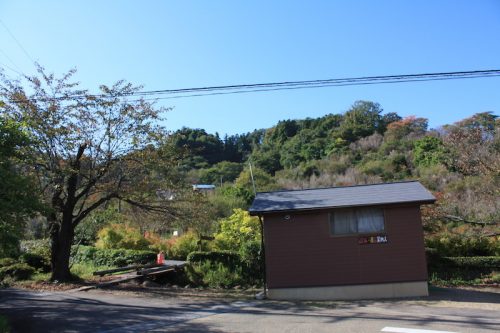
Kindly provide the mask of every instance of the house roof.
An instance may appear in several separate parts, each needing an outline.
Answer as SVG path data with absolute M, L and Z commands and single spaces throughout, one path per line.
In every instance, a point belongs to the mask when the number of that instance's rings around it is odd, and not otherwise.
M 215 189 L 216 186 L 211 184 L 195 184 L 193 185 L 192 185 L 194 190 L 203 189 Z
M 435 202 L 435 198 L 419 181 L 407 181 L 405 182 L 385 183 L 377 184 L 339 187 L 312 189 L 265 192 L 258 192 L 249 211 L 251 215 L 256 215 L 268 213 L 288 211 L 309 210 L 347 207 L 380 205 L 402 203 L 418 203 L 422 204 Z

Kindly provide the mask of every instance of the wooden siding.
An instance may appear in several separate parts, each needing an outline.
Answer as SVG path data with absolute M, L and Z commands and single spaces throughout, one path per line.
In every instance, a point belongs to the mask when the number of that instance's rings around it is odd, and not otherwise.
M 268 288 L 275 288 L 342 285 L 414 281 L 427 281 L 427 273 L 419 205 L 384 207 L 385 217 L 385 233 L 388 243 L 358 245 L 358 236 L 331 236 L 329 228 L 328 211 L 318 211 L 290 214 L 290 219 L 286 220 L 283 214 L 270 214 L 264 216 L 264 229 L 266 252 L 266 268 Z

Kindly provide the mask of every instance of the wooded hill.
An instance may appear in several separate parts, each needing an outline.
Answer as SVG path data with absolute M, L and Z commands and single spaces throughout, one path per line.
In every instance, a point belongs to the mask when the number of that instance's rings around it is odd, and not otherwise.
M 437 205 L 424 208 L 423 214 L 427 243 L 445 255 L 499 255 L 500 190 L 500 118 L 491 112 L 478 113 L 460 121 L 430 130 L 426 119 L 415 116 L 403 118 L 395 113 L 384 113 L 379 103 L 357 100 L 347 112 L 333 113 L 317 118 L 283 120 L 271 128 L 221 138 L 202 129 L 183 129 L 170 133 L 158 124 L 164 110 L 144 100 L 131 100 L 126 97 L 141 89 L 123 81 L 109 87 L 101 86 L 102 95 L 90 94 L 71 81 L 74 71 L 58 79 L 38 67 L 38 76 L 26 77 L 27 88 L 18 82 L 1 76 L 0 95 L 1 185 L 4 190 L 0 198 L 0 220 L 1 256 L 16 256 L 19 239 L 50 238 L 52 278 L 60 281 L 70 279 L 69 263 L 72 244 L 93 245 L 115 235 L 121 224 L 125 236 L 115 246 L 129 248 L 149 248 L 156 236 L 159 245 L 167 247 L 172 230 L 191 230 L 198 236 L 220 232 L 224 221 L 245 221 L 242 209 L 246 209 L 254 197 L 249 168 L 251 163 L 257 191 L 324 187 L 418 179 L 438 197 Z M 215 194 L 207 196 L 192 191 L 191 184 L 216 184 Z M 99 235 L 106 227 L 109 232 Z M 147 233 L 153 238 L 145 240 Z
M 205 130 L 184 128 L 173 133 L 169 139 L 174 146 L 187 152 L 181 166 L 189 182 L 193 183 L 214 184 L 218 186 L 218 196 L 225 197 L 243 198 L 246 204 L 250 203 L 253 196 L 248 167 L 250 162 L 253 166 L 257 190 L 297 189 L 397 181 L 409 179 L 418 179 L 438 197 L 437 205 L 424 209 L 424 220 L 427 233 L 494 237 L 499 235 L 500 207 L 500 119 L 491 112 L 477 113 L 466 119 L 434 129 L 428 129 L 428 119 L 413 116 L 403 118 L 395 113 L 384 113 L 380 104 L 367 101 L 356 101 L 346 113 L 330 114 L 315 119 L 283 120 L 271 128 L 256 130 L 249 133 L 221 138 L 217 134 L 209 134 Z

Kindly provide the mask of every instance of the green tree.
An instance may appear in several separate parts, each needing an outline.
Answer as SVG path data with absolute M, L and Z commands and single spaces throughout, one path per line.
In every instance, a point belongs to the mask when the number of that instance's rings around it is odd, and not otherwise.
M 445 151 L 443 143 L 441 139 L 436 137 L 431 136 L 427 136 L 419 140 L 415 141 L 414 146 L 414 163 L 418 166 L 422 166 L 426 167 L 434 165 L 441 163 L 445 160 Z
M 141 208 L 166 214 L 171 212 L 170 201 L 161 199 L 155 192 L 160 187 L 158 178 L 150 177 L 149 168 L 159 163 L 152 161 L 151 145 L 159 140 L 159 135 L 165 131 L 155 124 L 162 109 L 156 109 L 146 100 L 125 97 L 141 89 L 121 80 L 112 86 L 101 86 L 99 95 L 90 94 L 71 81 L 74 70 L 59 78 L 47 73 L 42 67 L 38 65 L 38 76 L 26 77 L 26 86 L 2 76 L 0 96 L 5 102 L 0 113 L 11 115 L 16 121 L 24 123 L 33 139 L 31 145 L 36 153 L 33 168 L 42 183 L 43 194 L 51 210 L 47 217 L 50 230 L 52 279 L 62 281 L 71 279 L 69 268 L 70 249 L 74 239 L 75 229 L 89 214 L 110 200 L 118 199 Z
M 217 134 L 215 135 L 209 134 L 203 129 L 193 129 L 184 127 L 171 135 L 169 139 L 173 141 L 175 147 L 180 148 L 186 148 L 192 157 L 193 157 L 189 166 L 192 167 L 202 167 L 206 165 L 212 165 L 222 160 L 224 155 L 224 144 Z M 202 159 L 198 161 L 195 157 L 201 157 Z M 189 161 L 189 157 L 184 162 L 186 163 Z
M 215 240 L 219 248 L 227 250 L 239 251 L 245 243 L 254 242 L 260 242 L 260 224 L 258 218 L 250 216 L 247 211 L 240 209 L 235 209 L 230 217 L 220 220 L 219 230 L 215 235 Z
M 279 170 L 283 168 L 280 162 L 281 156 L 278 146 L 267 145 L 263 145 L 260 149 L 254 151 L 251 156 L 250 159 L 256 166 L 268 173 L 272 175 Z
M 227 161 L 223 161 L 216 164 L 212 167 L 208 169 L 204 169 L 200 170 L 200 182 L 207 184 L 218 184 L 221 182 L 231 182 L 236 179 L 243 169 L 243 165 L 240 163 L 231 162 Z
M 0 258 L 3 257 L 15 256 L 19 250 L 19 240 L 22 234 L 25 219 L 36 212 L 43 209 L 35 190 L 36 186 L 32 178 L 21 174 L 22 166 L 28 157 L 26 153 L 30 145 L 30 138 L 23 130 L 19 123 L 0 115 L 0 225 Z
M 342 138 L 350 142 L 353 142 L 360 138 L 368 136 L 376 132 L 382 133 L 386 125 L 383 121 L 381 114 L 383 110 L 379 104 L 377 103 L 366 101 L 356 101 L 350 109 L 345 113 L 339 129 L 339 133 Z

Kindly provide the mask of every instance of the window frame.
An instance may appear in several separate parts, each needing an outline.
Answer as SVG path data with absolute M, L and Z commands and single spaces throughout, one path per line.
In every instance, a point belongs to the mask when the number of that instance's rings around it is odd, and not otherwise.
M 360 206 L 358 207 L 347 207 L 343 208 L 333 209 L 328 212 L 328 221 L 329 235 L 334 238 L 341 237 L 353 237 L 362 236 L 383 235 L 387 235 L 386 218 L 386 211 L 385 207 L 369 206 Z M 354 211 L 356 218 L 356 228 L 359 229 L 358 224 L 357 216 L 355 211 L 364 208 L 374 208 L 382 210 L 383 222 L 383 228 L 381 231 L 367 232 L 360 233 L 360 232 L 353 233 L 337 234 L 333 233 L 333 228 L 332 218 L 334 218 L 335 211 L 344 210 L 350 210 Z

